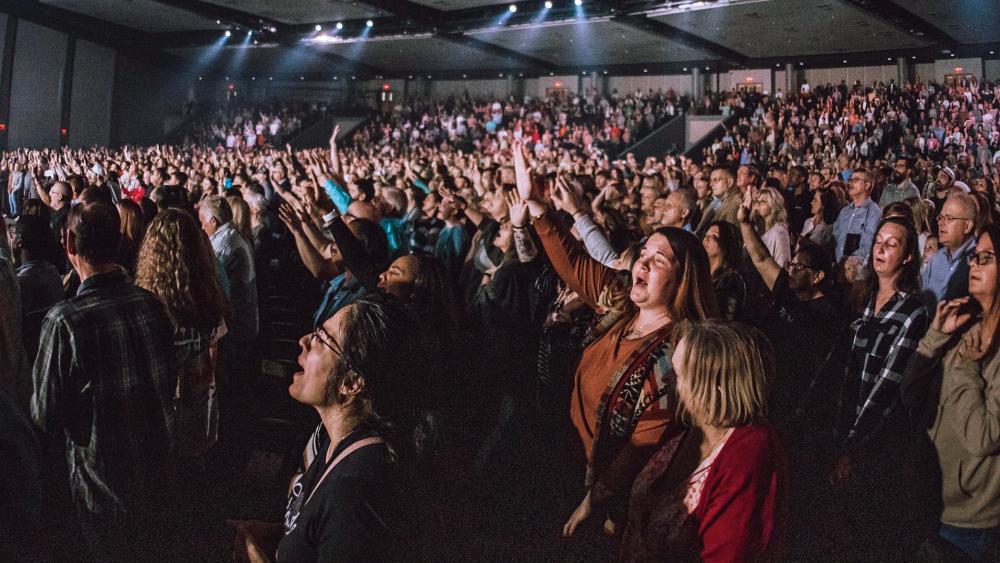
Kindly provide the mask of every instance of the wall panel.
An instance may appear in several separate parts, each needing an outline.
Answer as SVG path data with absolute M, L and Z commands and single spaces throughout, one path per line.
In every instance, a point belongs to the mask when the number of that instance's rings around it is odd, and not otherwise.
M 79 39 L 76 44 L 71 100 L 68 142 L 73 147 L 103 146 L 110 143 L 115 54 L 113 50 Z
M 21 19 L 17 31 L 11 89 L 11 115 L 9 127 L 9 148 L 32 147 L 58 147 L 60 142 L 61 90 L 68 38 L 65 34 Z

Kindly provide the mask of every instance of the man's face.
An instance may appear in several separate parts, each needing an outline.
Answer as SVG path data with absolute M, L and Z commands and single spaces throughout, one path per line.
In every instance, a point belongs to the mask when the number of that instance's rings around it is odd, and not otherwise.
M 893 169 L 893 179 L 898 183 L 903 181 L 908 178 L 909 174 L 906 161 L 901 159 L 895 162 Z
M 684 205 L 684 197 L 678 192 L 673 192 L 663 201 L 662 212 L 660 223 L 665 226 L 681 228 L 686 224 L 689 212 Z
M 212 236 L 218 229 L 217 223 L 210 213 L 204 209 L 200 209 L 198 216 L 202 229 L 208 236 Z
M 801 185 L 802 182 L 805 181 L 805 178 L 801 171 L 797 168 L 793 168 L 788 175 L 788 180 L 790 185 L 797 186 Z
M 936 179 L 939 185 L 942 189 L 950 187 L 952 183 L 951 177 L 945 172 L 942 170 L 937 173 Z
M 749 167 L 745 166 L 740 166 L 737 171 L 736 184 L 741 190 L 745 190 L 749 183 L 751 178 L 750 173 Z
M 645 185 L 644 184 L 640 191 L 640 201 L 641 209 L 647 214 L 652 213 L 654 204 L 659 196 L 658 192 L 655 188 Z
M 872 187 L 865 173 L 853 173 L 849 179 L 848 194 L 852 199 L 863 198 L 867 197 L 870 193 Z
M 809 176 L 808 187 L 810 191 L 814 191 L 818 189 L 822 186 L 822 177 L 819 173 L 814 173 Z
M 973 212 L 955 198 L 949 198 L 942 207 L 938 220 L 939 240 L 942 245 L 951 248 L 956 248 L 962 245 L 972 232 L 975 225 Z
M 734 180 L 731 175 L 723 170 L 716 170 L 711 173 L 710 180 L 710 185 L 713 197 L 719 198 L 723 198 L 728 195 L 734 183 Z

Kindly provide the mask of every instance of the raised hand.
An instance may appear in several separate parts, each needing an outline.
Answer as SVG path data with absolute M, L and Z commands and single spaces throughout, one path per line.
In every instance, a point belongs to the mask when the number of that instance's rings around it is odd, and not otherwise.
M 336 141 L 341 129 L 339 124 L 335 124 L 333 131 L 329 140 L 330 145 L 335 145 Z
M 520 198 L 520 194 L 516 191 L 511 191 L 507 196 L 507 201 L 511 225 L 517 228 L 522 228 L 526 224 L 528 217 L 528 207 L 526 202 Z
M 931 325 L 932 328 L 945 334 L 952 334 L 963 326 L 973 318 L 973 313 L 966 311 L 962 313 L 962 308 L 969 302 L 970 298 L 969 296 L 959 298 L 940 302 L 937 306 L 935 317 Z

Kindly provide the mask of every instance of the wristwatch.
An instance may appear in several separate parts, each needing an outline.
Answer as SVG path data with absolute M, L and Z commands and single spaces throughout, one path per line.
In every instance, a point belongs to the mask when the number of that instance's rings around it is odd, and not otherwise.
M 341 216 L 341 213 L 335 208 L 331 211 L 323 215 L 322 218 L 324 226 L 327 227 L 335 220 Z

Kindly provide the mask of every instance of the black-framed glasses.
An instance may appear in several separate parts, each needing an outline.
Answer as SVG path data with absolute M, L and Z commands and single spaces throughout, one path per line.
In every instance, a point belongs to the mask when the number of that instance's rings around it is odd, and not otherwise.
M 995 253 L 991 251 L 980 251 L 978 252 L 974 252 L 969 254 L 966 259 L 969 265 L 973 265 L 984 266 L 989 264 L 995 260 Z
M 797 273 L 805 269 L 816 269 L 811 266 L 800 262 L 790 262 L 786 265 L 786 269 L 791 273 Z
M 321 343 L 339 356 L 343 356 L 343 350 L 334 338 L 320 326 L 319 326 L 310 334 L 309 341 L 311 345 L 314 340 L 319 340 Z

